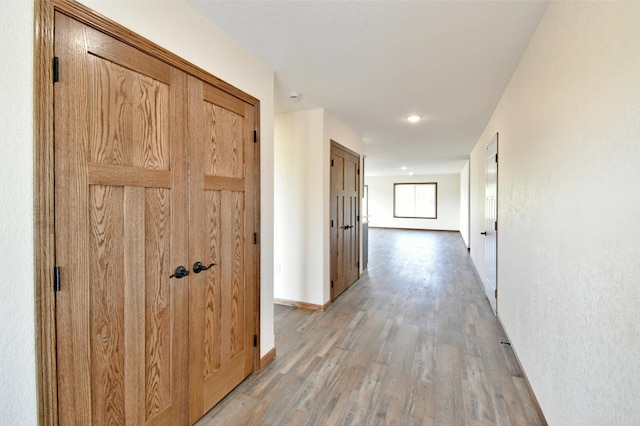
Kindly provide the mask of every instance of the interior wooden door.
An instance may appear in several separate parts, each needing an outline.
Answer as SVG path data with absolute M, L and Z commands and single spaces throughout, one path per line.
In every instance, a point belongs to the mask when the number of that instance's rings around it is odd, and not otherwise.
M 359 156 L 336 143 L 332 141 L 331 152 L 330 203 L 331 217 L 330 258 L 331 280 L 331 300 L 338 296 L 359 278 L 359 246 L 360 224 L 359 211 L 360 207 L 359 190 Z
M 190 422 L 197 420 L 254 370 L 254 353 L 256 286 L 254 198 L 254 151 L 255 107 L 194 78 L 189 79 L 189 128 L 191 179 L 190 259 L 194 270 L 196 261 L 208 268 L 192 276 L 190 287 Z
M 170 278 L 178 264 L 188 267 L 188 164 L 185 128 L 186 74 L 57 12 L 55 18 L 55 54 L 59 59 L 59 80 L 55 85 L 55 217 L 56 263 L 60 271 L 61 285 L 56 297 L 58 392 L 60 425 L 133 424 L 185 424 L 188 418 L 188 278 Z
M 498 135 L 497 133 L 487 146 L 486 155 L 486 173 L 485 196 L 485 230 L 483 233 L 485 236 L 485 293 L 494 311 L 497 312 L 497 209 L 498 201 L 497 197 L 498 171 L 498 158 L 497 154 L 498 146 Z

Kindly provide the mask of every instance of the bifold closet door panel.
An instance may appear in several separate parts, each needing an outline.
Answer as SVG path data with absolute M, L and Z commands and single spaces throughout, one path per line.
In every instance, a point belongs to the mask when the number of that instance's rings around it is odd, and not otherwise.
M 185 119 L 187 74 L 57 12 L 55 18 L 55 54 L 59 59 L 59 80 L 55 85 L 55 176 L 56 264 L 60 268 L 61 284 L 56 301 L 58 388 L 60 424 L 183 424 L 187 422 L 188 326 L 188 277 L 180 280 L 170 277 L 177 265 L 186 263 L 188 252 L 188 166 Z
M 254 152 L 253 133 L 255 126 L 254 107 L 232 96 L 194 78 L 189 79 L 189 127 L 191 182 L 190 258 L 209 268 L 194 275 L 191 280 L 190 295 L 190 420 L 194 422 L 253 371 L 255 322 L 254 310 L 255 298 L 254 211 Z

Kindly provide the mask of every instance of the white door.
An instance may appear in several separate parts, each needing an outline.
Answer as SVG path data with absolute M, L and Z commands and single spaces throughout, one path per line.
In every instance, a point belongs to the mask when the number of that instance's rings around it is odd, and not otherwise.
M 485 231 L 481 234 L 485 235 L 485 290 L 487 297 L 490 302 L 494 312 L 497 312 L 497 226 L 497 207 L 498 203 L 497 196 L 498 172 L 498 134 L 496 134 L 487 147 L 486 156 L 486 175 L 485 198 Z

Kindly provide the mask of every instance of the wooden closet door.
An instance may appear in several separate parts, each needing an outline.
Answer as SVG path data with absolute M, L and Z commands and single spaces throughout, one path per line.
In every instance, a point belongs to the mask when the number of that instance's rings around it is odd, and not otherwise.
M 254 234 L 255 230 L 254 219 L 255 210 L 254 191 L 255 184 L 254 151 L 255 107 L 194 78 L 189 78 L 189 123 L 191 194 L 190 227 L 190 256 L 192 269 L 197 261 L 210 269 L 192 275 L 190 287 L 190 422 L 197 420 L 253 371 L 255 351 L 254 347 L 256 300 L 256 272 Z
M 332 141 L 331 150 L 330 198 L 331 229 L 330 234 L 331 300 L 335 299 L 359 278 L 359 232 L 360 228 L 359 211 L 359 157 Z
M 359 239 L 360 231 L 359 208 L 360 204 L 359 187 L 359 157 L 348 153 L 344 157 L 344 181 L 345 185 L 344 190 L 344 221 L 348 228 L 348 232 L 344 239 L 344 260 L 346 279 L 349 286 L 359 278 Z
M 55 83 L 55 197 L 56 263 L 60 269 L 61 289 L 56 295 L 57 347 L 60 425 L 137 424 L 185 424 L 188 419 L 188 278 L 169 278 L 178 264 L 188 267 L 188 164 L 185 128 L 187 75 L 159 61 L 61 14 L 55 13 L 55 52 L 60 64 L 59 82 Z

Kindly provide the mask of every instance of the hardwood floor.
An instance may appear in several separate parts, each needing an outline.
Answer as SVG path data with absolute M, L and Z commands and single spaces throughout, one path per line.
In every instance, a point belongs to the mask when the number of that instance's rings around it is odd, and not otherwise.
M 474 274 L 467 251 L 458 233 L 377 229 L 370 229 L 369 270 L 324 312 L 313 312 L 282 306 L 275 306 L 275 323 L 277 356 L 271 364 L 248 378 L 199 421 L 198 425 L 512 425 L 532 425 L 541 424 L 510 346 L 500 343 L 506 339 Z

